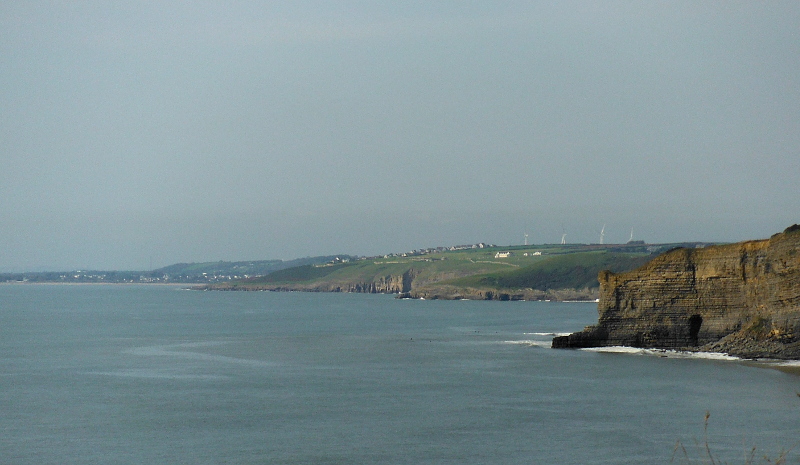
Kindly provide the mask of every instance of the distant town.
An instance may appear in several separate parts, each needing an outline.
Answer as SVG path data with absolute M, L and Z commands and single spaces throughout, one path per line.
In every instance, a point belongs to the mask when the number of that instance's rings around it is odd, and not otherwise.
M 81 270 L 53 272 L 0 273 L 0 283 L 136 283 L 151 284 L 184 283 L 191 284 L 214 283 L 239 280 L 265 275 L 277 270 L 305 265 L 323 266 L 360 260 L 417 257 L 439 253 L 496 247 L 492 244 L 479 243 L 473 244 L 418 249 L 407 252 L 373 256 L 354 256 L 346 255 L 311 257 L 286 261 L 276 260 L 225 262 L 182 263 L 148 271 L 113 271 Z

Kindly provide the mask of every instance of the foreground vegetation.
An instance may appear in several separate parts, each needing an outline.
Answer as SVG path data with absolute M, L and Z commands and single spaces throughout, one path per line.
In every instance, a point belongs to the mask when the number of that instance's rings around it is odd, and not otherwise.
M 687 465 L 696 464 L 723 465 L 729 462 L 723 461 L 712 452 L 712 447 L 708 438 L 708 428 L 710 412 L 706 412 L 704 419 L 704 424 L 703 437 L 702 441 L 694 440 L 696 448 L 699 451 L 696 458 L 689 452 L 681 441 L 677 442 L 674 448 L 671 463 L 675 463 L 677 458 L 679 462 Z M 759 461 L 757 458 L 757 449 L 754 445 L 749 451 L 744 452 L 743 464 L 747 465 L 752 465 L 756 463 L 764 463 L 776 465 L 785 465 L 790 454 L 797 444 L 780 452 L 776 457 L 772 458 L 768 456 L 761 456 Z

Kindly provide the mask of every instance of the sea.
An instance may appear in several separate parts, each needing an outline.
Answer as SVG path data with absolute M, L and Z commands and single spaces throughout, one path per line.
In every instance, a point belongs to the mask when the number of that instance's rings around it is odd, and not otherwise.
M 552 336 L 579 330 L 597 320 L 596 303 L 401 300 L 389 295 L 330 293 L 192 291 L 169 285 L 50 285 L 0 284 L 0 464 L 634 464 L 713 463 L 762 463 L 765 457 L 800 464 L 800 375 L 764 363 L 655 351 L 550 349 Z

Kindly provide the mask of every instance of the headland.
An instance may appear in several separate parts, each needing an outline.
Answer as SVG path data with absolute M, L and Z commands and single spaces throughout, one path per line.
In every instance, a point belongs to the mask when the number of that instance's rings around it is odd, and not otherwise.
M 553 348 L 580 348 L 621 346 L 725 353 L 742 358 L 753 359 L 765 358 L 791 360 L 800 359 L 800 225 L 794 225 L 768 239 L 699 248 L 678 248 L 664 253 L 638 269 L 620 273 L 605 271 L 599 272 L 600 293 L 598 305 L 598 323 L 579 332 L 553 338 Z

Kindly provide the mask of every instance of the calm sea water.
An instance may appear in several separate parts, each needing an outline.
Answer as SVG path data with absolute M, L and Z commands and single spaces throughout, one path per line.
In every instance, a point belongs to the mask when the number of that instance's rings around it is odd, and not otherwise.
M 745 453 L 756 445 L 756 456 L 774 455 L 800 442 L 800 377 L 736 362 L 548 349 L 549 333 L 572 332 L 596 321 L 596 305 L 583 303 L 428 301 L 398 300 L 382 295 L 287 293 L 199 292 L 153 286 L 86 286 L 2 285 L 0 297 L 0 464 L 351 464 L 362 463 L 417 464 L 568 463 L 669 464 L 677 441 L 682 441 L 691 459 L 702 460 L 703 416 L 710 411 L 708 440 L 718 459 L 743 464 Z M 788 463 L 800 463 L 796 450 Z M 685 463 L 682 451 L 674 462 Z

